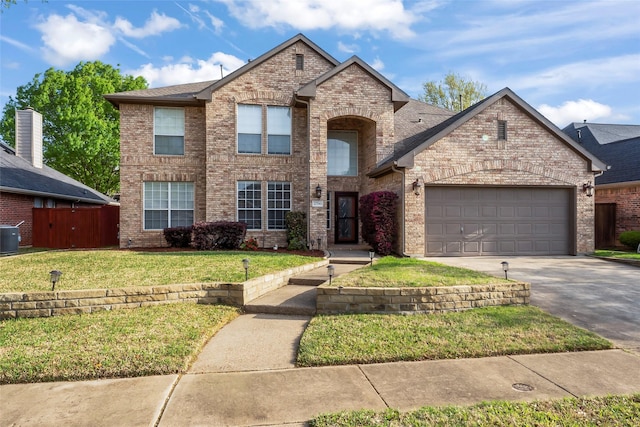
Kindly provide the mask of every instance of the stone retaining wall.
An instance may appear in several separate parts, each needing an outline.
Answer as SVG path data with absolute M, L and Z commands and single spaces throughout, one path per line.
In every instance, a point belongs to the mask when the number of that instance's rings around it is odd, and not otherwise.
M 198 283 L 110 289 L 80 290 L 68 290 L 10 293 L 0 294 L 0 319 L 23 317 L 47 317 L 56 315 L 90 313 L 95 311 L 134 308 L 153 305 L 182 302 L 210 304 L 226 304 L 240 307 L 257 298 L 288 283 L 290 277 L 328 264 L 329 260 L 322 260 L 314 263 L 251 279 L 243 283 Z
M 478 307 L 506 305 L 519 305 L 530 304 L 530 285 L 525 283 L 504 284 L 417 288 L 339 288 L 322 285 L 317 288 L 317 314 L 355 313 L 430 313 L 456 311 L 460 311 Z

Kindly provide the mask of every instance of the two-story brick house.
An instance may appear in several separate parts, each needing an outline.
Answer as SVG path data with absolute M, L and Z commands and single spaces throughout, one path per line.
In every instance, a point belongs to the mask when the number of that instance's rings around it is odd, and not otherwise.
M 458 114 L 416 101 L 356 56 L 340 63 L 303 35 L 297 35 L 220 80 L 105 95 L 121 112 L 121 246 L 162 246 L 162 228 L 201 221 L 236 220 L 248 223 L 248 234 L 265 247 L 285 244 L 284 215 L 291 210 L 307 213 L 309 238 L 323 247 L 359 243 L 358 197 L 379 190 L 395 191 L 400 197 L 397 253 L 412 255 L 549 254 L 593 251 L 593 201 L 582 189 L 604 165 L 577 145 L 507 88 Z

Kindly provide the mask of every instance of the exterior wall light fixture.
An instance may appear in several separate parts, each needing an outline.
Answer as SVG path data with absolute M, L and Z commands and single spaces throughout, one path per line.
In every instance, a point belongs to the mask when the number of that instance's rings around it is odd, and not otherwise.
M 315 189 L 315 197 L 319 199 L 322 197 L 322 189 L 320 185 L 318 184 Z
M 594 187 L 591 182 L 591 181 L 588 182 L 583 184 L 583 192 L 585 192 L 588 197 L 592 197 L 594 193 Z
M 423 185 L 421 180 L 420 178 L 416 178 L 416 179 L 412 184 L 412 188 L 415 195 L 421 195 Z

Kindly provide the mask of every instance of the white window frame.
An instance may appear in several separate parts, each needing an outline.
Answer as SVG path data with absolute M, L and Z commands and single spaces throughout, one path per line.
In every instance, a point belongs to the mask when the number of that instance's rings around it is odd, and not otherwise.
M 240 154 L 262 154 L 263 125 L 263 110 L 262 105 L 246 104 L 237 104 L 236 113 L 236 142 L 237 152 Z M 258 135 L 259 140 L 258 151 L 245 149 L 247 148 L 241 146 L 241 135 Z M 247 120 L 245 116 L 248 112 L 251 119 L 259 119 L 257 124 L 250 120 Z M 259 114 L 256 118 L 257 111 Z
M 291 155 L 292 120 L 292 112 L 290 107 L 286 106 L 267 106 L 267 154 L 274 155 Z M 271 147 L 277 145 L 275 139 L 283 137 L 288 137 L 288 145 L 285 151 L 276 150 Z M 282 123 L 272 115 L 277 111 L 282 112 L 287 111 L 288 123 Z M 274 141 L 272 143 L 272 137 L 274 137 Z
M 261 181 L 237 181 L 236 186 L 236 220 L 239 222 L 245 222 L 247 225 L 247 230 L 261 230 L 263 226 L 262 209 L 262 185 Z M 241 190 L 246 192 L 249 185 L 258 185 L 259 187 L 257 191 L 260 198 L 246 198 L 248 197 L 241 198 L 240 196 Z M 256 217 L 252 218 L 252 223 L 247 222 L 246 217 L 242 218 L 240 212 L 258 212 L 259 216 L 257 220 L 259 223 L 259 227 L 255 227 L 253 222 L 256 221 Z M 253 188 L 251 191 L 256 192 Z
M 176 107 L 154 107 L 154 155 L 183 156 L 185 151 L 185 113 L 184 108 Z M 173 153 L 169 152 L 158 152 L 158 137 L 162 137 L 181 138 L 181 150 L 176 151 L 182 151 Z M 175 113 L 181 112 L 181 114 L 175 114 L 176 117 L 171 118 L 177 122 L 172 126 L 167 124 L 159 123 L 162 118 L 158 115 L 164 111 L 171 111 Z M 166 118 L 167 121 L 170 118 Z
M 286 213 L 291 211 L 292 207 L 292 186 L 290 182 L 282 181 L 269 181 L 267 184 L 267 230 L 282 230 L 286 229 Z M 279 212 L 284 212 L 281 218 L 272 218 L 272 214 L 274 215 Z
M 327 176 L 358 176 L 358 145 L 359 137 L 357 131 L 345 130 L 331 130 L 327 132 Z M 341 150 L 340 152 L 336 152 L 332 147 L 332 141 L 339 141 L 347 144 L 349 152 L 347 156 L 345 157 Z M 343 161 L 347 158 L 349 161 L 349 167 L 344 173 L 336 173 L 339 171 L 332 170 L 334 162 Z M 349 141 L 344 139 L 334 138 L 330 136 L 339 134 L 355 136 L 355 140 Z
M 195 187 L 193 182 L 144 181 L 143 186 L 143 228 L 145 231 L 154 230 L 160 230 L 173 227 L 193 225 L 195 217 Z M 147 212 L 150 211 L 166 212 L 166 227 L 158 228 L 152 228 L 147 226 Z M 191 222 L 175 223 L 180 220 L 172 217 L 185 212 L 191 212 Z M 148 197 L 154 193 L 160 196 L 160 198 Z M 166 184 L 166 189 L 161 187 Z

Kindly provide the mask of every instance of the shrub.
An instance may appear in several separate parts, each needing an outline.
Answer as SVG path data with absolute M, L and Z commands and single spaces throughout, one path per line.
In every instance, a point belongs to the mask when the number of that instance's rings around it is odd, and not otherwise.
M 216 222 L 202 222 L 194 224 L 193 229 L 193 247 L 199 250 L 211 250 L 226 249 L 233 250 L 238 249 L 244 240 L 246 233 L 246 224 L 241 222 L 220 221 Z
M 287 233 L 287 247 L 291 250 L 299 250 L 306 249 L 306 238 L 307 232 L 306 213 L 299 211 L 291 211 L 286 213 L 285 222 Z
M 185 248 L 190 246 L 192 238 L 193 226 L 182 226 L 178 227 L 165 228 L 163 231 L 164 237 L 166 241 L 170 247 Z
M 256 239 L 252 237 L 252 238 L 246 240 L 240 245 L 240 249 L 248 251 L 257 251 L 259 247 Z
M 626 231 L 621 233 L 619 237 L 619 241 L 624 245 L 634 250 L 637 250 L 640 244 L 640 231 Z
M 371 245 L 375 252 L 381 255 L 388 255 L 392 253 L 397 233 L 397 215 L 396 208 L 398 196 L 394 193 L 389 191 L 381 191 L 368 194 L 360 198 L 359 212 L 362 223 L 362 234 L 363 240 Z

